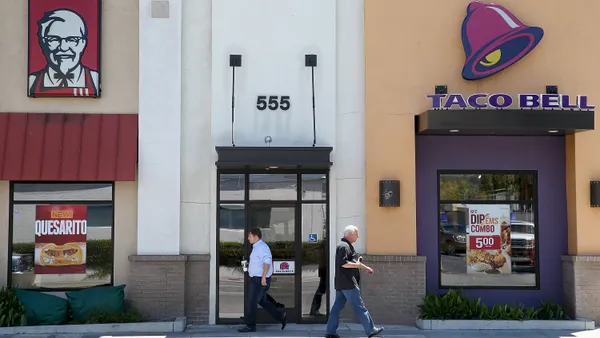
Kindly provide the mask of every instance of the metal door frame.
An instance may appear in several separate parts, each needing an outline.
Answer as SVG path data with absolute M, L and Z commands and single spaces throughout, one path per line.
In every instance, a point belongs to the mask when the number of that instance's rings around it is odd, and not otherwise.
M 302 229 L 301 221 L 303 204 L 325 204 L 326 208 L 326 235 L 327 241 L 325 245 L 326 259 L 327 263 L 331 254 L 329 239 L 331 234 L 330 211 L 330 170 L 228 170 L 218 169 L 217 174 L 216 205 L 217 211 L 215 227 L 216 231 L 216 291 L 215 318 L 216 324 L 243 324 L 243 318 L 219 318 L 219 311 L 219 261 L 220 233 L 219 229 L 220 219 L 219 209 L 221 204 L 243 204 L 245 221 L 244 232 L 244 254 L 248 256 L 250 245 L 246 239 L 249 228 L 249 220 L 248 215 L 252 206 L 261 205 L 276 207 L 295 207 L 295 259 L 295 265 L 300 268 L 295 270 L 295 289 L 294 294 L 296 315 L 292 317 L 288 316 L 288 323 L 309 324 L 325 324 L 329 316 L 330 306 L 330 295 L 331 291 L 329 286 L 330 268 L 326 269 L 326 294 L 322 296 L 326 306 L 325 316 L 319 317 L 302 317 L 302 309 Z M 296 174 L 298 187 L 296 200 L 249 200 L 249 176 L 253 174 Z M 235 174 L 244 175 L 245 179 L 244 201 L 220 201 L 220 174 Z M 326 176 L 326 198 L 321 201 L 302 201 L 302 174 L 321 174 Z M 244 302 L 245 304 L 248 281 L 248 276 L 244 273 Z M 257 316 L 257 323 L 262 324 L 266 322 L 259 321 L 260 316 Z M 244 305 L 244 316 L 247 308 Z

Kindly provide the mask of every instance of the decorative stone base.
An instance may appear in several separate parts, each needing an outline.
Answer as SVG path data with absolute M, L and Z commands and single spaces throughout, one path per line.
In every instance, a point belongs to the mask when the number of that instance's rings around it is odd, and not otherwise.
M 562 256 L 563 282 L 563 289 L 565 309 L 570 317 L 575 318 L 583 317 L 595 321 L 596 323 L 600 322 L 600 256 Z
M 210 274 L 209 261 L 209 255 L 187 255 L 155 256 L 135 255 L 129 257 L 130 265 L 130 273 L 127 291 L 127 297 L 135 307 L 151 320 L 160 321 L 171 321 L 178 317 L 187 316 L 187 323 L 208 323 L 209 299 L 209 278 Z
M 363 262 L 374 269 L 375 273 L 371 276 L 361 271 L 361 290 L 363 299 L 367 308 L 372 316 L 375 323 L 393 325 L 414 325 L 418 316 L 418 310 L 417 305 L 421 304 L 426 292 L 425 280 L 426 274 L 425 269 L 426 258 L 417 256 L 375 255 L 363 255 Z M 349 306 L 345 307 L 341 317 L 344 322 L 358 323 Z
M 204 255 L 189 255 L 186 265 L 185 286 L 185 314 L 187 318 L 187 322 L 191 324 L 208 324 L 210 304 L 209 296 L 210 280 L 210 255 L 206 254 Z

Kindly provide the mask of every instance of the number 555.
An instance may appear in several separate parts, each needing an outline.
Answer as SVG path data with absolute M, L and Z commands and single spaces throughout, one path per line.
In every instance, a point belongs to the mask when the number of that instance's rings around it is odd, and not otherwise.
M 268 108 L 268 109 L 273 111 L 279 109 L 284 111 L 288 110 L 291 106 L 290 100 L 290 96 L 282 96 L 280 97 L 275 95 L 273 96 L 268 96 L 268 101 L 266 96 L 257 96 L 257 102 L 256 106 L 258 110 L 262 111 Z

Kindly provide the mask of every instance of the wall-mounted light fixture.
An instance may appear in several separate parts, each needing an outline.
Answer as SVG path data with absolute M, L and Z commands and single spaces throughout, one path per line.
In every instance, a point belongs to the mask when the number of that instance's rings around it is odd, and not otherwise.
M 554 85 L 546 85 L 546 94 L 558 94 L 558 86 Z
M 400 182 L 397 180 L 379 180 L 379 195 L 380 193 L 379 202 L 379 207 L 396 207 L 400 206 Z
M 236 54 L 229 54 L 229 64 L 232 69 L 232 82 L 231 103 L 232 101 L 231 110 L 231 142 L 233 147 L 235 147 L 234 131 L 235 115 L 235 82 L 236 78 L 235 77 L 235 73 L 236 67 L 238 68 L 242 66 L 242 55 Z
M 593 207 L 600 207 L 600 181 L 590 181 L 590 206 Z
M 435 88 L 435 94 L 438 95 L 443 95 L 448 93 L 448 89 L 447 85 L 436 85 Z

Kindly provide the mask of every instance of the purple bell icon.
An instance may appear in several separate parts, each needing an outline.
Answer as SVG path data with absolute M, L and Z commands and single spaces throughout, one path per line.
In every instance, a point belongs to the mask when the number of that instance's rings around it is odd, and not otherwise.
M 463 79 L 474 80 L 481 79 L 499 72 L 518 61 L 534 49 L 542 39 L 544 32 L 542 28 L 524 25 L 520 20 L 505 8 L 495 4 L 487 4 L 477 1 L 473 1 L 467 7 L 467 14 L 462 25 L 462 41 L 466 56 L 466 60 L 462 72 Z

